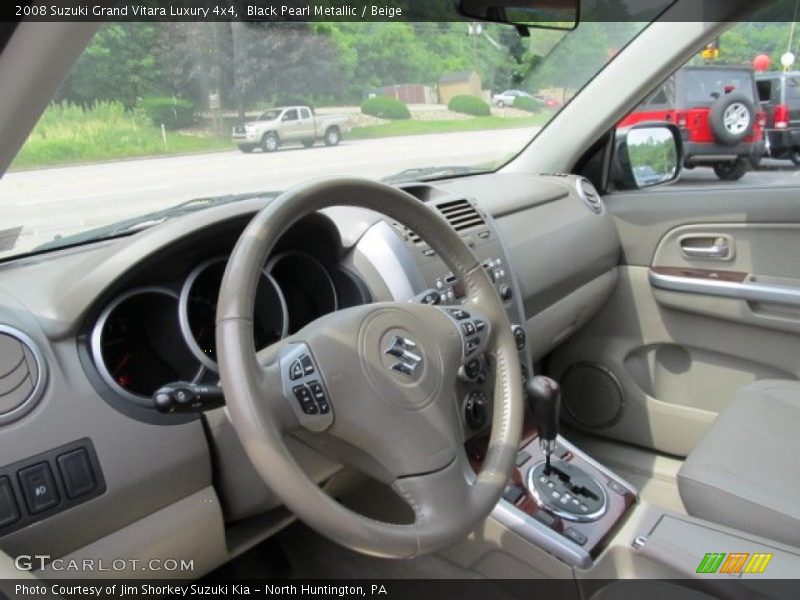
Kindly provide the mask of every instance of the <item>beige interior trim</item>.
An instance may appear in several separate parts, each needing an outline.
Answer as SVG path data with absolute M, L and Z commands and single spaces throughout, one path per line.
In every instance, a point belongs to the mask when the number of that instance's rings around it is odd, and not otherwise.
M 85 578 L 89 576 L 96 579 L 143 578 L 142 567 L 148 567 L 151 561 L 161 561 L 156 565 L 162 570 L 149 570 L 145 572 L 148 579 L 198 578 L 227 561 L 228 556 L 221 508 L 214 488 L 210 486 L 63 557 L 58 570 L 48 567 L 35 573 L 42 578 Z M 73 559 L 79 561 L 94 560 L 97 565 L 101 560 L 105 566 L 114 566 L 114 559 L 125 559 L 125 568 L 89 573 L 85 570 L 70 571 L 62 569 Z M 193 561 L 191 571 L 169 570 L 167 560 Z

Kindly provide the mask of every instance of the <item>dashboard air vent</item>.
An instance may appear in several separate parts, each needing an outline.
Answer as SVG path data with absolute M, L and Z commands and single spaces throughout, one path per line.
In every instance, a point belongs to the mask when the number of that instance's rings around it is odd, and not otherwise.
M 485 221 L 475 207 L 467 199 L 460 199 L 441 203 L 437 205 L 438 210 L 442 213 L 453 228 L 457 231 L 462 231 L 483 225 Z
M 583 178 L 579 178 L 577 186 L 579 195 L 590 209 L 597 214 L 601 214 L 603 210 L 603 204 L 599 194 L 595 188 L 589 180 Z
M 17 418 L 29 410 L 41 394 L 44 380 L 41 363 L 38 352 L 30 338 L 21 332 L 5 325 L 0 325 L 0 424 L 6 423 Z

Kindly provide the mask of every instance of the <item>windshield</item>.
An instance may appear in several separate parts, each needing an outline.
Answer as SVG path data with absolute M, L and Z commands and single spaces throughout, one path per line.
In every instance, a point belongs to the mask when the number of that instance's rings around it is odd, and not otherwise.
M 280 115 L 281 111 L 277 110 L 268 110 L 261 114 L 257 119 L 263 121 L 268 121 L 275 120 Z
M 135 231 L 187 210 L 212 206 L 214 198 L 279 191 L 315 177 L 356 176 L 394 181 L 427 179 L 494 170 L 518 154 L 572 97 L 647 25 L 643 22 L 583 22 L 573 31 L 534 30 L 525 38 L 512 25 L 467 23 L 454 14 L 445 22 L 112 22 L 99 31 L 74 67 L 0 183 L 4 225 L 0 228 L 0 259 Z M 293 108 L 291 118 L 274 119 L 286 105 Z M 178 204 L 185 207 L 173 213 L 158 213 Z M 438 3 L 452 11 L 451 1 Z

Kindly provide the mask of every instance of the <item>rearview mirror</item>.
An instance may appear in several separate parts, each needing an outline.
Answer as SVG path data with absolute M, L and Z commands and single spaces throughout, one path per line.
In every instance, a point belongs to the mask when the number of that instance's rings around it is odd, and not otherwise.
M 478 20 L 511 24 L 523 27 L 547 29 L 568 30 L 574 30 L 579 24 L 579 0 L 460 0 L 458 4 L 458 11 L 466 17 Z
M 640 123 L 629 128 L 616 131 L 615 158 L 612 173 L 616 187 L 620 189 L 642 189 L 672 182 L 679 178 L 681 170 L 683 149 L 680 131 L 675 125 L 664 123 Z

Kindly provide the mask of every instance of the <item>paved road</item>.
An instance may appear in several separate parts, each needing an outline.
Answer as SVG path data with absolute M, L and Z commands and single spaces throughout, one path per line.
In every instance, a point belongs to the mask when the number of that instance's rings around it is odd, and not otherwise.
M 0 183 L 1 230 L 20 224 L 25 225 L 15 251 L 50 241 L 57 234 L 67 234 L 95 227 L 199 197 L 285 189 L 293 184 L 316 177 L 354 175 L 379 178 L 413 167 L 478 164 L 507 157 L 518 151 L 531 136 L 531 128 L 464 132 L 348 141 L 333 149 L 317 145 L 311 149 L 288 147 L 273 154 L 242 154 L 238 150 L 198 155 L 143 159 L 5 174 Z
M 711 168 L 705 167 L 698 167 L 691 170 L 684 170 L 677 185 L 681 187 L 759 187 L 775 185 L 795 185 L 800 186 L 800 170 L 787 160 L 780 160 L 764 159 L 758 170 L 746 173 L 741 180 L 733 182 L 726 182 L 718 179 Z
M 51 240 L 57 234 L 67 235 L 196 198 L 228 194 L 285 189 L 293 184 L 316 177 L 351 175 L 381 178 L 408 168 L 424 166 L 469 165 L 504 159 L 520 149 L 532 134 L 531 128 L 489 131 L 463 132 L 349 141 L 334 148 L 318 147 L 307 149 L 290 147 L 273 154 L 256 153 L 245 155 L 235 150 L 199 155 L 144 159 L 12 173 L 6 174 L 0 181 L 1 230 L 25 224 L 14 252 L 20 252 Z M 677 187 L 734 186 L 760 187 L 777 184 L 800 185 L 800 172 L 790 162 L 766 160 L 760 171 L 749 172 L 739 182 L 720 182 L 709 168 L 685 170 Z

